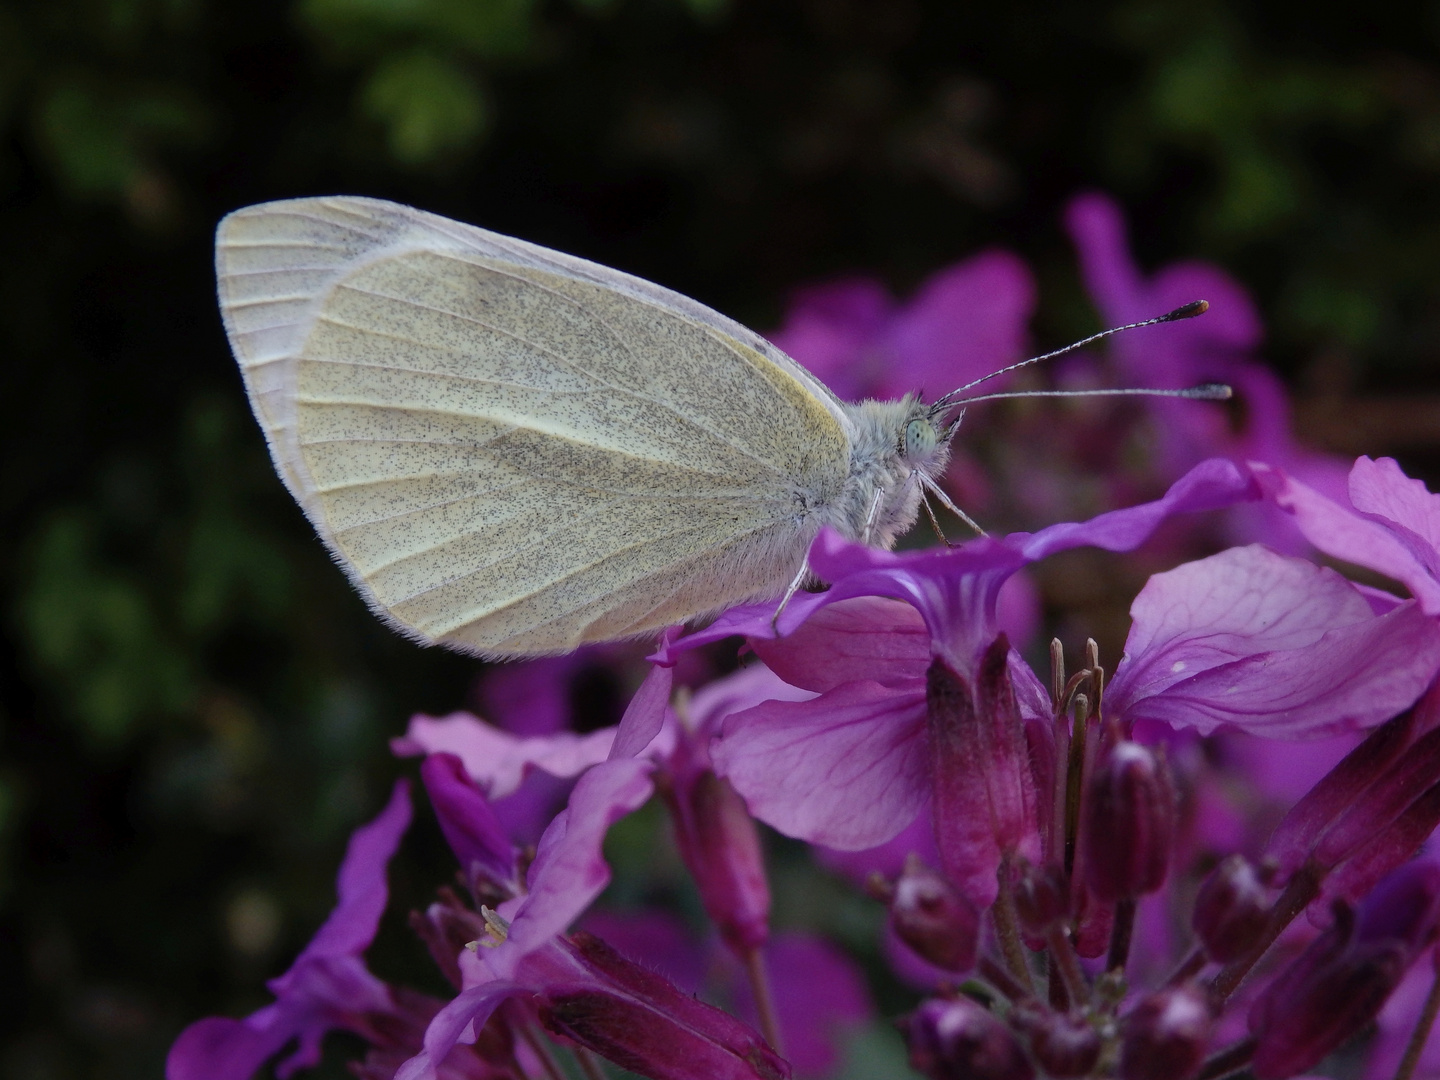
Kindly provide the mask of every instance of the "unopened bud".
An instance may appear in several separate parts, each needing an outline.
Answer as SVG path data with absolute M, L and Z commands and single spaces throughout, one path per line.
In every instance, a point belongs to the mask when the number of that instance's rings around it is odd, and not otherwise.
M 1191 986 L 1182 986 L 1158 992 L 1140 1003 L 1124 1020 L 1119 1076 L 1124 1080 L 1185 1080 L 1197 1072 L 1203 1061 L 1213 1021 L 1212 1013 L 1203 995 Z
M 570 938 L 570 954 L 589 974 L 572 985 L 546 988 L 539 1016 L 544 1027 L 639 1075 L 684 1080 L 789 1080 L 790 1065 L 767 1045 L 758 1033 L 728 1014 L 685 993 L 657 973 L 628 960 L 593 935 L 578 931 Z
M 1263 1080 L 1276 1080 L 1306 1071 L 1371 1023 L 1414 959 L 1434 942 L 1440 917 L 1440 866 L 1422 859 L 1389 874 L 1366 899 L 1358 914 L 1337 903 L 1334 922 L 1261 993 L 1249 1013 L 1249 1027 L 1258 1040 L 1252 1069 Z
M 1268 920 L 1270 905 L 1268 893 L 1252 863 L 1237 853 L 1225 859 L 1212 872 L 1199 889 L 1192 914 L 1192 927 L 1211 960 L 1224 963 L 1242 956 L 1259 940 Z
M 1064 1078 L 1087 1075 L 1093 1070 L 1102 1048 L 1102 1041 L 1096 1028 L 1081 1015 L 1059 1013 L 1034 998 L 1016 1003 L 1009 1016 L 1009 1023 L 1028 1039 L 1032 1058 L 1047 1076 Z
M 891 920 L 896 933 L 908 946 L 929 963 L 948 971 L 962 973 L 970 970 L 975 964 L 978 943 L 980 916 L 974 905 L 954 889 L 946 879 L 912 854 L 907 858 L 903 873 L 895 883 L 890 903 Z
M 1085 795 L 1084 875 L 1092 891 L 1102 900 L 1113 901 L 1135 898 L 1158 889 L 1166 878 L 1177 818 L 1176 795 L 1167 764 L 1145 747 L 1133 741 L 1119 741 L 1099 765 Z
M 1069 885 L 1061 868 L 1054 865 L 1037 865 L 1026 863 L 1016 881 L 1014 892 L 1015 907 L 1023 929 L 1029 934 L 1040 936 L 1069 915 Z
M 763 945 L 769 937 L 770 896 L 759 832 L 744 802 L 727 780 L 706 769 L 676 786 L 676 833 L 680 854 L 697 885 L 706 912 L 728 945 L 742 956 Z
M 986 1010 L 966 997 L 949 1000 L 930 999 L 900 1023 L 909 1048 L 910 1066 L 931 1080 L 1035 1080 L 1034 1068 L 1014 1034 Z

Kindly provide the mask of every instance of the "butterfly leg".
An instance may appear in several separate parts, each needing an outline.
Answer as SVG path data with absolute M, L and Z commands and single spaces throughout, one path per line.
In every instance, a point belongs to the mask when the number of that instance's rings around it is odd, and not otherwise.
M 921 503 L 938 538 L 947 548 L 954 546 L 945 535 L 930 503 L 928 491 L 924 490 L 922 484 L 922 492 Z
M 793 597 L 799 590 L 810 573 L 807 556 L 802 562 L 798 572 L 787 588 L 771 620 L 772 630 L 777 638 L 779 636 L 778 621 Z
M 923 473 L 919 473 L 923 487 L 928 492 L 934 494 L 940 502 L 980 536 L 987 535 L 984 529 L 982 528 L 952 501 L 935 481 Z M 928 501 L 926 505 L 929 511 Z M 932 521 L 934 520 L 932 511 Z
M 877 488 L 871 503 L 861 535 L 861 542 L 868 545 L 871 543 L 872 533 L 878 517 L 885 493 L 883 488 Z

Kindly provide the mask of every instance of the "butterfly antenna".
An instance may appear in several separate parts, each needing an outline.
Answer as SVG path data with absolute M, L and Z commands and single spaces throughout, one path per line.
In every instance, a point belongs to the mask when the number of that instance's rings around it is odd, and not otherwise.
M 1228 400 L 1234 395 L 1230 385 L 1218 383 L 1205 383 L 1193 387 L 1178 389 L 1135 388 L 1071 390 L 1045 390 L 1002 392 L 963 399 L 949 404 L 970 404 L 987 401 L 1023 398 L 1057 398 L 1143 396 L 1176 398 L 1190 400 L 1221 401 Z
M 982 383 L 1015 370 L 1062 356 L 1124 331 L 1196 317 L 1206 312 L 1209 307 L 1208 301 L 1196 300 L 1157 317 L 1105 330 L 1072 343 L 1062 348 L 1009 365 L 964 385 L 939 398 L 931 407 L 932 416 L 957 402 L 960 394 Z M 1090 392 L 1073 392 L 1073 394 L 1053 395 L 1048 394 L 1012 395 L 1008 396 L 1080 396 Z M 1195 396 L 1188 392 L 1166 392 L 1160 396 Z M 964 399 L 968 401 L 993 400 L 1000 395 Z M 1108 393 L 1133 394 L 1137 391 L 1112 391 Z M 1205 400 L 1215 400 L 1215 397 L 1201 397 Z

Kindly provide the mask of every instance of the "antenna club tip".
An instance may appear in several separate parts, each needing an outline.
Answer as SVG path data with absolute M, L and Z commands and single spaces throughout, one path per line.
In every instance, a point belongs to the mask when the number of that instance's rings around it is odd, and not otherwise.
M 1191 318 L 1204 314 L 1209 308 L 1209 302 L 1203 299 L 1188 303 L 1164 315 L 1161 321 L 1176 321 Z
M 1234 395 L 1233 388 L 1227 384 L 1215 383 L 1209 383 L 1195 387 L 1193 392 L 1195 397 L 1202 400 L 1223 401 L 1232 399 Z

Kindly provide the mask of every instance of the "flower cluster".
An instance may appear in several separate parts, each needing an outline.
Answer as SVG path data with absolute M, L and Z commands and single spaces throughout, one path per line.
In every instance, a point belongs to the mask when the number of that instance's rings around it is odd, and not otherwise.
M 828 590 L 730 611 L 699 632 L 666 634 L 617 725 L 581 735 L 563 729 L 557 689 L 583 659 L 535 664 L 524 698 L 527 721 L 497 728 L 469 714 L 415 718 L 394 751 L 413 758 L 458 873 L 409 924 L 451 989 L 437 996 L 381 980 L 364 962 L 387 904 L 386 868 L 411 820 L 411 794 L 403 780 L 378 818 L 355 833 L 339 874 L 337 908 L 289 970 L 269 984 L 275 1002 L 244 1019 L 204 1019 L 186 1029 L 170 1053 L 168 1080 L 244 1080 L 282 1051 L 279 1076 L 316 1063 L 327 1031 L 349 1031 L 368 1047 L 351 1069 L 366 1080 L 511 1080 L 606 1075 L 611 1065 L 657 1080 L 742 1080 L 835 1074 L 842 1037 L 875 1013 L 858 968 L 820 937 L 774 932 L 762 824 L 809 846 L 816 859 L 885 908 L 885 957 L 914 996 L 898 1023 L 913 1070 L 935 1080 L 1110 1076 L 1131 1080 L 1211 1080 L 1247 1069 L 1263 1080 L 1311 1074 L 1364 1031 L 1367 1080 L 1440 1069 L 1440 1039 L 1431 1044 L 1440 917 L 1440 861 L 1424 851 L 1440 817 L 1440 499 L 1390 461 L 1359 458 L 1337 484 L 1334 463 L 1293 446 L 1262 374 L 1241 355 L 1259 335 L 1242 295 L 1226 321 L 1173 342 L 1143 381 L 1177 386 L 1220 375 L 1259 391 L 1238 435 L 1208 406 L 1164 404 L 1144 421 L 1165 435 L 1155 468 L 1164 494 L 1129 506 L 1120 484 L 1089 518 L 927 552 L 885 553 L 821 533 L 808 558 Z M 855 393 L 884 392 L 896 357 L 917 356 L 949 377 L 1009 359 L 1032 300 L 1023 264 L 995 252 L 946 273 L 903 310 L 861 281 L 806 295 L 780 340 L 805 360 L 843 364 Z M 1092 640 L 1069 659 L 1058 640 L 1031 666 L 1023 583 L 1030 568 L 1078 549 L 1130 554 L 1189 523 L 1243 542 L 1151 575 L 1134 597 L 1122 655 L 1112 667 Z M 704 947 L 660 915 L 628 918 L 590 910 L 612 879 L 602 848 L 609 827 L 653 799 L 663 808 L 714 938 Z M 1201 277 L 1213 299 L 1229 286 L 1207 268 L 1180 267 L 1146 282 L 1129 263 L 1114 207 L 1091 196 L 1070 209 L 1085 272 L 1107 316 L 1120 321 L 1176 306 Z M 695 658 L 742 637 L 746 665 L 717 679 Z M 1409 598 L 1350 580 L 1308 556 L 1316 551 L 1404 588 Z M 1155 363 L 1154 335 L 1117 356 L 1121 367 Z M 955 328 L 957 298 L 986 314 Z

